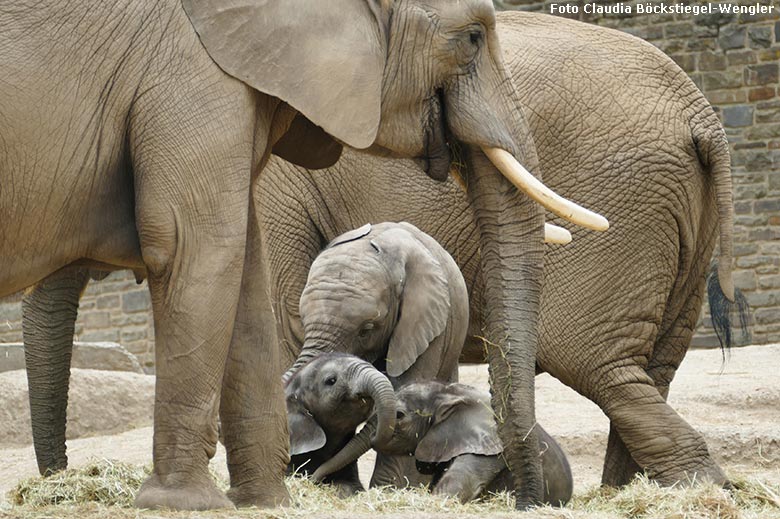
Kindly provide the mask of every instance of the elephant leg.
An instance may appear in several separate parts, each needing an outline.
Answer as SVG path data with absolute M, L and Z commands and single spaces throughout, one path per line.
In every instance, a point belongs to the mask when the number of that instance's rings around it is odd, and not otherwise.
M 22 301 L 23 315 L 22 325 L 34 447 L 40 475 L 48 475 L 67 468 L 66 441 L 66 418 L 73 338 L 80 297 L 89 279 L 88 271 L 84 269 L 68 269 L 54 274 L 41 282 L 25 294 Z
M 287 421 L 281 377 L 284 369 L 276 335 L 276 326 L 268 290 L 268 275 L 263 255 L 264 246 L 252 203 L 240 300 L 222 386 L 220 414 L 231 484 L 228 496 L 236 505 L 270 507 L 289 503 L 289 495 L 283 481 L 285 470 L 289 461 Z M 248 406 L 247 399 L 256 405 Z
M 377 452 L 376 462 L 370 483 L 370 487 L 377 487 L 388 486 L 396 488 L 400 488 L 428 486 L 431 480 L 431 476 L 421 474 L 416 467 L 416 461 L 414 457 L 406 455 L 388 455 Z
M 598 396 L 592 398 L 602 408 L 611 420 L 612 425 L 633 459 L 649 476 L 663 485 L 671 485 L 678 482 L 709 481 L 718 484 L 728 483 L 725 476 L 710 456 L 703 437 L 670 407 L 645 370 L 639 366 L 616 368 L 613 374 L 618 383 L 603 386 Z M 616 470 L 614 478 L 617 482 L 620 471 Z M 628 470 L 623 468 L 624 478 Z
M 216 449 L 219 397 L 238 304 L 245 253 L 253 147 L 255 99 L 238 81 L 227 80 L 219 70 L 203 69 L 189 74 L 181 70 L 181 77 L 199 78 L 182 85 L 154 86 L 160 92 L 172 92 L 169 97 L 140 96 L 129 119 L 136 130 L 130 132 L 136 199 L 136 217 L 142 256 L 147 270 L 154 317 L 155 337 L 156 383 L 154 420 L 153 473 L 140 489 L 134 503 L 141 508 L 163 508 L 196 510 L 232 507 L 231 501 L 216 487 L 207 466 Z M 284 437 L 265 438 L 269 445 L 284 444 Z M 273 370 L 265 370 L 254 375 L 258 381 Z M 242 404 L 251 410 L 256 403 L 245 399 Z M 241 398 L 251 399 L 257 396 L 252 391 Z
M 698 256 L 684 252 L 683 256 L 690 263 L 684 271 L 687 275 L 679 278 L 670 298 L 670 303 L 677 302 L 677 307 L 669 305 L 662 321 L 662 332 L 656 340 L 645 371 L 663 400 L 667 400 L 670 385 L 689 348 L 701 308 L 705 287 L 705 271 L 708 266 L 705 256 L 709 257 L 711 249 L 707 248 Z M 611 422 L 602 477 L 602 485 L 618 487 L 629 483 L 642 469 L 631 455 L 613 423 Z

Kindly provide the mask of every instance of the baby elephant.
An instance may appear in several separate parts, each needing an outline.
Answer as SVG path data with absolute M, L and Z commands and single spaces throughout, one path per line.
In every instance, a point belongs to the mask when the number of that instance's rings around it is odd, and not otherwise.
M 483 493 L 514 489 L 512 477 L 501 456 L 502 446 L 498 436 L 489 394 L 466 385 L 455 383 L 446 384 L 431 381 L 406 385 L 395 394 L 398 402 L 394 437 L 385 447 L 376 449 L 386 453 L 414 455 L 420 472 L 433 474 L 432 491 L 438 494 L 457 496 L 465 503 Z M 540 442 L 544 483 L 544 502 L 561 507 L 571 499 L 573 488 L 572 474 L 565 453 L 553 438 L 537 424 Z
M 290 379 L 285 388 L 290 438 L 291 462 L 287 471 L 310 474 L 320 467 L 322 463 L 335 455 L 353 436 L 357 426 L 374 414 L 377 422 L 377 433 L 371 441 L 378 445 L 383 445 L 391 439 L 396 417 L 396 404 L 393 388 L 389 380 L 369 363 L 357 357 L 341 353 L 326 353 L 316 358 L 302 368 Z M 354 461 L 344 468 L 329 475 L 324 481 L 335 486 L 339 494 L 345 497 L 362 489 L 357 470 L 357 463 Z

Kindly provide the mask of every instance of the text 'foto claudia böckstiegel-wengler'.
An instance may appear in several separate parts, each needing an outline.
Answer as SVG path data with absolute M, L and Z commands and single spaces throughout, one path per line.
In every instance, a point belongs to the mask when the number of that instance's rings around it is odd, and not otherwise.
M 683 14 L 698 15 L 721 14 L 745 14 L 752 15 L 777 13 L 777 6 L 756 3 L 747 5 L 734 3 L 711 3 L 691 4 L 656 2 L 619 3 L 606 5 L 590 2 L 582 6 L 562 3 L 550 3 L 550 14 L 578 14 L 582 11 L 586 14 Z

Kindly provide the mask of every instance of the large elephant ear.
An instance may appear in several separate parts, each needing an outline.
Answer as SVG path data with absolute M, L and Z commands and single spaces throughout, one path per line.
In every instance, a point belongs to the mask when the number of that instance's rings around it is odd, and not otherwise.
M 302 406 L 288 399 L 287 405 L 288 409 L 288 428 L 290 436 L 290 455 L 298 455 L 317 450 L 323 447 L 326 443 L 327 439 L 324 431 L 309 412 Z
M 461 454 L 473 454 L 489 456 L 500 454 L 503 450 L 492 411 L 488 399 L 473 396 L 475 390 L 459 384 L 450 384 L 446 390 L 436 396 L 432 419 L 432 426 L 419 443 L 414 454 L 417 461 L 424 463 L 437 463 L 446 462 Z
M 366 148 L 373 143 L 379 126 L 382 77 L 386 58 L 385 13 L 379 0 L 182 0 L 183 6 L 209 55 L 225 72 L 257 90 L 283 100 L 300 112 L 309 120 L 342 142 L 357 148 Z
M 406 229 L 392 228 L 375 237 L 372 241 L 382 254 L 399 257 L 403 269 L 400 298 L 398 321 L 390 338 L 387 357 L 387 374 L 392 377 L 397 377 L 404 373 L 428 347 L 431 342 L 445 330 L 450 314 L 450 298 L 448 281 L 445 271 L 425 245 Z

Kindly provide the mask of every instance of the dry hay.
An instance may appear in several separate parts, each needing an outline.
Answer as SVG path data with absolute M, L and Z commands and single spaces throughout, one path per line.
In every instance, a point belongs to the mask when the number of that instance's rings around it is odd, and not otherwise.
M 268 517 L 272 518 L 327 517 L 413 517 L 417 519 L 446 515 L 461 517 L 510 516 L 513 502 L 510 495 L 503 493 L 463 505 L 451 498 L 436 497 L 421 489 L 394 490 L 370 489 L 348 499 L 340 499 L 331 487 L 314 485 L 309 481 L 295 476 L 287 480 L 293 504 L 289 507 L 261 512 L 255 509 L 203 513 L 163 512 L 140 512 L 131 508 L 133 496 L 149 473 L 149 468 L 100 459 L 80 469 L 72 469 L 48 478 L 33 478 L 22 481 L 9 494 L 9 500 L 16 506 L 0 511 L 0 518 L 57 518 L 206 517 Z M 645 478 L 640 477 L 623 489 L 597 488 L 578 496 L 564 509 L 540 508 L 522 517 L 585 519 L 610 517 L 640 519 L 759 519 L 780 518 L 780 485 L 771 485 L 756 479 L 735 479 L 735 490 L 727 491 L 708 484 L 694 487 L 661 487 Z M 225 481 L 217 481 L 224 489 Z

